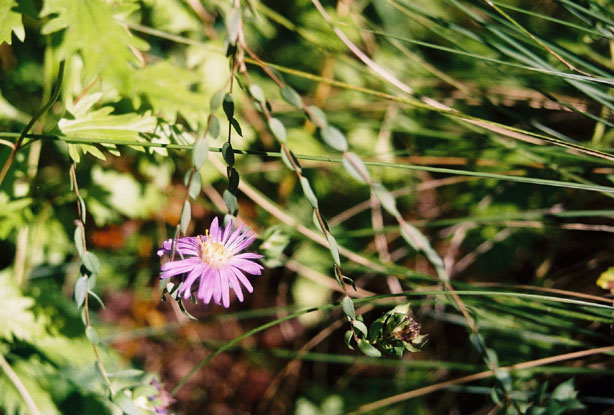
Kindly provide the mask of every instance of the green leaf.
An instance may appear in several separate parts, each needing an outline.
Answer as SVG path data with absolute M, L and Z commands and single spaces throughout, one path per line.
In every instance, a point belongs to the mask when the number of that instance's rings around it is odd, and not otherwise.
M 207 160 L 209 148 L 207 140 L 203 138 L 200 138 L 195 142 L 192 154 L 192 162 L 195 168 L 199 170 L 204 165 Z
M 228 33 L 228 39 L 231 45 L 235 45 L 237 43 L 241 21 L 241 12 L 240 8 L 233 8 L 231 12 L 228 15 L 226 19 L 226 25 Z
M 132 399 L 128 390 L 120 390 L 114 394 L 111 400 L 122 410 L 124 414 L 129 415 L 142 415 L 141 411 L 136 405 Z
M 233 168 L 229 168 L 229 183 L 228 187 L 230 191 L 234 194 L 237 190 L 239 185 L 240 178 L 239 174 L 237 170 Z
M 86 331 L 85 330 L 86 336 L 91 343 L 95 345 L 98 345 L 100 340 L 97 332 L 95 328 L 91 326 L 87 326 Z
M 111 4 L 101 0 L 90 0 L 86 2 L 79 0 L 46 0 L 43 4 L 40 16 L 45 24 L 42 29 L 42 34 L 46 35 L 64 30 L 60 46 L 56 49 L 57 53 L 56 60 L 67 60 L 74 54 L 78 52 L 82 55 L 84 66 L 83 79 L 92 80 L 97 74 L 102 74 L 104 80 L 111 82 L 121 90 L 127 91 L 133 67 L 139 65 L 139 60 L 130 48 L 144 50 L 148 48 L 147 43 L 140 39 L 131 35 L 114 16 Z
M 325 128 L 328 124 L 326 115 L 320 108 L 316 106 L 311 105 L 307 107 L 309 116 L 312 122 L 320 128 Z
M 223 199 L 227 208 L 229 213 L 234 216 L 235 216 L 238 210 L 238 202 L 236 196 L 231 192 L 227 189 L 226 189 L 223 194 Z
M 259 85 L 253 84 L 249 86 L 249 91 L 252 97 L 258 102 L 264 104 L 266 100 L 264 93 L 262 89 Z
M 290 160 L 286 154 L 286 152 L 282 150 L 280 153 L 281 153 L 281 158 L 283 162 L 290 170 L 294 171 L 295 169 L 293 165 Z M 302 170 L 300 166 L 298 161 L 294 155 L 291 150 L 288 150 L 290 156 L 293 160 L 295 165 L 297 166 L 299 174 Z
M 368 183 L 371 179 L 368 171 L 364 163 L 359 156 L 352 152 L 346 152 L 342 161 L 343 165 L 350 175 L 360 182 L 364 183 Z
M 303 105 L 302 99 L 300 95 L 291 87 L 287 85 L 281 88 L 281 95 L 283 99 L 291 105 L 299 109 L 302 109 Z
M 238 121 L 234 118 L 230 121 L 230 122 L 232 126 L 240 137 L 241 136 L 242 138 L 242 130 Z
M 301 186 L 304 194 L 313 208 L 318 208 L 318 201 L 316 196 L 312 189 L 308 179 L 305 177 L 301 177 L 300 180 Z
M 229 166 L 233 166 L 235 162 L 235 158 L 234 151 L 231 144 L 229 142 L 225 142 L 222 146 L 222 154 L 223 158 L 227 164 Z
M 190 202 L 186 200 L 184 203 L 180 221 L 180 226 L 181 232 L 185 235 L 187 231 L 187 229 L 191 219 L 191 206 Z
M 89 271 L 94 275 L 99 274 L 101 266 L 99 261 L 95 254 L 89 251 L 84 252 L 81 258 L 84 266 Z
M 53 399 L 53 392 L 59 390 L 53 387 L 53 380 L 58 379 L 57 370 L 47 363 L 43 363 L 38 357 L 34 356 L 27 359 L 19 358 L 9 362 L 13 370 L 34 401 L 41 415 L 58 415 L 63 413 L 56 406 Z M 9 415 L 31 415 L 32 413 L 20 394 L 4 371 L 0 371 L 0 401 L 3 413 Z
M 347 330 L 344 335 L 344 341 L 346 345 L 350 350 L 354 350 L 355 349 L 351 346 L 351 342 L 353 338 L 353 333 L 351 330 Z
M 339 248 L 335 238 L 331 234 L 327 232 L 326 236 L 329 245 L 329 249 L 336 265 L 340 266 Z
M 382 184 L 378 183 L 374 183 L 372 186 L 372 190 L 384 209 L 390 214 L 395 217 L 401 216 L 398 210 L 396 206 L 396 201 L 394 197 Z
M 81 214 L 81 221 L 84 225 L 86 224 L 86 220 L 87 212 L 85 203 L 84 199 L 80 196 L 78 196 L 78 202 L 80 206 Z
M 106 308 L 102 300 L 95 292 L 90 289 L 88 291 L 88 296 L 90 296 L 96 300 L 100 305 L 102 309 L 106 309 Z M 92 280 L 93 278 L 94 277 L 89 277 L 88 280 Z
M 84 302 L 86 294 L 88 290 L 87 283 L 87 277 L 82 275 L 76 282 L 74 290 L 74 294 L 76 305 L 80 309 Z
M 189 188 L 189 196 L 193 199 L 197 199 L 200 194 L 202 187 L 202 182 L 201 175 L 199 171 L 196 171 L 193 176 L 192 181 Z
M 361 351 L 366 355 L 370 357 L 381 357 L 381 352 L 365 340 L 363 339 L 358 339 L 358 346 Z
M 218 138 L 220 131 L 220 126 L 219 119 L 214 115 L 213 115 L 210 122 L 208 134 L 213 138 Z
M 349 296 L 345 295 L 341 301 L 341 303 L 342 309 L 345 315 L 351 320 L 355 320 L 356 317 L 355 312 L 354 304 L 352 300 Z
M 234 118 L 234 102 L 232 94 L 226 93 L 224 96 L 222 104 L 223 108 L 229 122 Z
M 221 107 L 223 96 L 224 98 L 224 92 L 220 90 L 221 91 L 218 91 L 211 97 L 210 102 L 210 110 L 212 113 L 217 111 Z
M 12 38 L 12 32 L 22 43 L 25 39 L 25 32 L 21 14 L 11 10 L 19 4 L 13 0 L 0 0 L 0 44 L 5 42 L 11 46 Z
M 83 252 L 83 232 L 81 227 L 77 226 L 75 229 L 74 234 L 74 243 L 78 253 L 80 257 L 82 256 Z
M 0 308 L 0 339 L 12 342 L 16 339 L 29 340 L 42 335 L 45 333 L 45 328 L 41 321 L 37 320 L 34 314 L 30 309 L 34 304 L 33 298 L 23 296 L 14 281 L 13 275 L 7 272 L 0 272 L 0 298 L 2 298 L 2 305 Z
M 268 125 L 275 138 L 282 144 L 286 142 L 286 131 L 284 126 L 279 119 L 275 118 L 270 118 L 268 121 Z
M 365 337 L 366 338 L 368 334 L 368 330 L 367 327 L 362 321 L 358 320 L 353 320 L 351 323 L 356 330 L 360 331 L 364 338 Z
M 320 133 L 322 137 L 326 144 L 332 148 L 341 152 L 347 151 L 348 147 L 347 141 L 343 133 L 338 129 L 331 126 L 327 125 L 323 128 L 321 128 Z

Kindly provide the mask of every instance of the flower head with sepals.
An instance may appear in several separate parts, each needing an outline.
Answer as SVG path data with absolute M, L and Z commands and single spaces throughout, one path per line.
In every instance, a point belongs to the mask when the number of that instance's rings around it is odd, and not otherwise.
M 250 245 L 254 240 L 254 233 L 243 225 L 233 231 L 233 223 L 231 219 L 223 230 L 219 225 L 217 217 L 212 222 L 210 228 L 205 234 L 194 237 L 178 238 L 176 242 L 176 253 L 182 258 L 162 264 L 160 278 L 164 279 L 183 274 L 185 278 L 178 293 L 186 299 L 190 297 L 192 290 L 192 285 L 198 280 L 200 281 L 195 296 L 207 304 L 212 300 L 217 304 L 222 304 L 228 309 L 230 302 L 230 287 L 235 293 L 237 298 L 242 302 L 244 298 L 241 285 L 249 292 L 253 292 L 253 288 L 245 273 L 253 275 L 260 275 L 263 267 L 253 260 L 264 256 L 252 253 L 238 253 Z M 162 247 L 158 252 L 159 256 L 171 253 L 173 240 L 169 239 L 163 243 Z

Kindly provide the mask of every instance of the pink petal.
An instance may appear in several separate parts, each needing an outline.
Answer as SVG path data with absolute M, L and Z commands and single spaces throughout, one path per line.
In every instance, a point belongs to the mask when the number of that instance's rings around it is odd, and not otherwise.
M 220 269 L 221 289 L 223 307 L 228 308 L 230 303 L 229 294 L 229 289 L 228 278 L 227 273 L 228 273 L 232 272 L 224 269 Z
M 162 265 L 161 269 L 162 273 L 160 275 L 160 279 L 168 278 L 173 276 L 191 271 L 195 267 L 200 264 L 202 264 L 201 258 L 189 258 L 183 260 L 168 262 Z
M 264 257 L 264 255 L 252 253 L 244 253 L 242 254 L 234 255 L 234 258 L 243 259 L 256 259 Z
M 230 267 L 230 269 L 239 280 L 245 287 L 249 293 L 253 293 L 253 287 L 249 281 L 241 271 L 234 267 Z
M 227 274 L 229 281 L 236 295 L 237 299 L 241 302 L 243 302 L 244 298 L 241 288 L 241 286 L 237 278 L 232 270 L 230 270 Z
M 215 303 L 219 305 L 222 295 L 221 277 L 219 269 L 215 274 L 214 282 L 213 287 L 214 287 L 213 292 L 213 298 Z
M 214 285 L 215 275 L 218 270 L 211 269 L 207 276 L 206 281 L 201 281 L 201 284 L 205 284 L 205 288 L 203 290 L 203 295 L 200 297 L 206 305 L 211 301 L 213 295 L 214 289 Z
M 219 242 L 220 240 L 220 232 L 218 223 L 218 219 L 219 218 L 215 217 L 212 222 L 210 228 L 210 237 L 211 237 L 213 241 L 215 241 Z
M 249 260 L 242 259 L 236 258 L 231 258 L 230 265 L 242 270 L 243 271 L 253 275 L 260 275 L 263 268 L 262 266 L 256 263 Z
M 224 231 L 223 236 L 221 243 L 225 245 L 231 234 L 232 230 L 233 220 L 229 220 L 229 221 Z
M 208 285 L 209 281 L 209 276 L 213 270 L 209 267 L 205 266 L 203 271 L 201 275 L 199 286 L 197 294 L 197 297 L 204 301 L 206 289 Z
M 240 235 L 242 231 L 245 227 L 245 225 L 242 225 L 239 227 L 233 232 L 224 245 L 229 249 L 231 248 L 229 248 Z
M 184 281 L 179 289 L 179 296 L 183 291 L 184 299 L 188 299 L 191 294 L 191 287 L 195 280 L 202 274 L 204 266 L 196 266 L 190 273 L 185 281 Z

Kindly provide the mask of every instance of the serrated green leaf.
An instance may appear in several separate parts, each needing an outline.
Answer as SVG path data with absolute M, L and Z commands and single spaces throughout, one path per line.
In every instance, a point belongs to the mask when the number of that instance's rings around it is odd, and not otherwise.
M 355 320 L 356 317 L 355 312 L 354 304 L 352 300 L 349 296 L 344 296 L 341 302 L 342 309 L 345 315 L 351 320 Z
M 327 124 L 324 128 L 321 128 L 320 133 L 322 137 L 326 144 L 332 148 L 341 152 L 345 152 L 348 148 L 348 144 L 346 139 L 343 133 L 338 129 Z
M 368 171 L 364 163 L 359 156 L 352 152 L 345 152 L 343 159 L 343 165 L 350 175 L 360 182 L 364 183 L 368 183 L 371 179 Z
M 219 119 L 214 115 L 213 115 L 210 122 L 208 134 L 213 138 L 218 138 L 220 131 L 220 126 Z
M 91 326 L 87 326 L 85 331 L 86 335 L 86 336 L 91 343 L 95 345 L 98 345 L 100 340 L 97 332 L 95 328 Z
M 234 100 L 232 95 L 228 93 L 227 92 L 224 96 L 222 104 L 224 112 L 226 115 L 229 122 L 234 118 Z
M 300 180 L 301 185 L 303 192 L 305 196 L 308 200 L 311 205 L 315 208 L 318 208 L 318 201 L 316 196 L 312 189 L 308 179 L 305 177 L 301 177 Z
M 88 288 L 87 287 L 87 277 L 83 276 L 78 278 L 75 285 L 74 292 L 75 301 L 78 308 L 79 308 L 83 305 Z
M 361 351 L 366 355 L 370 357 L 381 357 L 381 352 L 376 348 L 365 340 L 363 339 L 358 339 L 358 346 Z
M 38 357 L 34 356 L 27 359 L 19 359 L 9 362 L 13 370 L 29 394 L 35 402 L 38 409 L 42 415 L 59 415 L 61 413 L 54 403 L 52 394 L 53 390 L 51 382 L 57 375 L 57 370 L 47 363 L 43 363 Z M 0 371 L 0 401 L 3 412 L 8 415 L 32 415 L 31 410 L 4 371 Z
M 115 18 L 111 5 L 103 0 L 90 0 L 86 2 L 79 0 L 46 0 L 43 5 L 40 15 L 46 23 L 42 29 L 42 34 L 47 35 L 64 29 L 60 45 L 57 49 L 57 60 L 65 60 L 76 53 L 82 54 L 84 65 L 84 78 L 90 80 L 100 73 L 106 81 L 110 81 L 121 90 L 127 90 L 134 66 L 139 66 L 139 60 L 131 49 L 137 49 L 144 50 L 148 48 L 148 44 L 139 38 L 132 36 Z
M 81 257 L 83 264 L 88 271 L 95 275 L 99 274 L 101 266 L 99 261 L 95 254 L 89 251 L 83 253 L 82 257 Z
M 400 212 L 398 210 L 396 206 L 396 201 L 394 197 L 382 184 L 378 183 L 374 183 L 372 186 L 372 190 L 382 206 L 388 213 L 395 217 L 400 216 Z
M 184 203 L 180 221 L 180 226 L 181 232 L 185 235 L 187 231 L 187 229 L 191 219 L 191 206 L 190 202 L 186 200 Z
M 258 102 L 263 104 L 266 100 L 264 93 L 262 89 L 259 85 L 253 84 L 249 86 L 249 91 L 252 97 Z
M 207 140 L 203 138 L 200 138 L 195 142 L 192 154 L 192 162 L 194 167 L 199 170 L 203 166 L 207 160 L 209 147 Z
M 231 192 L 227 189 L 226 189 L 223 194 L 223 199 L 227 208 L 229 213 L 234 216 L 237 213 L 238 209 L 238 202 L 236 196 Z
M 302 99 L 300 95 L 291 87 L 287 85 L 281 88 L 281 95 L 284 100 L 291 105 L 299 109 L 302 109 L 303 105 Z
M 45 333 L 45 328 L 41 321 L 37 320 L 34 314 L 30 309 L 34 304 L 33 298 L 23 296 L 14 281 L 11 274 L 4 272 L 0 274 L 0 298 L 2 298 L 2 307 L 0 307 L 0 339 L 13 342 L 15 338 L 23 340 L 29 340 Z
M 5 42 L 11 46 L 12 40 L 12 32 L 22 43 L 25 39 L 25 32 L 21 14 L 11 9 L 17 6 L 17 2 L 13 0 L 0 0 L 0 44 Z
M 275 118 L 271 118 L 268 120 L 268 124 L 269 128 L 276 139 L 282 144 L 286 142 L 286 130 L 284 126 L 279 119 Z
M 229 142 L 225 142 L 222 146 L 221 152 L 224 160 L 228 166 L 233 166 L 235 162 L 235 158 L 234 151 L 232 146 Z

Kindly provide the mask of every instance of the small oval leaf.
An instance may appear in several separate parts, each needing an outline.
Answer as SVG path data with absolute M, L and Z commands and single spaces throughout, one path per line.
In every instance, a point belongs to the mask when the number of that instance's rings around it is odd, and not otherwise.
M 227 165 L 232 167 L 233 166 L 235 162 L 235 158 L 233 149 L 231 144 L 227 142 L 225 142 L 222 146 L 222 155 L 224 160 L 227 164 Z
M 83 305 L 88 288 L 87 287 L 87 277 L 83 276 L 76 281 L 74 292 L 75 300 L 75 301 L 78 308 L 79 308 Z
M 376 348 L 366 341 L 362 339 L 358 339 L 358 346 L 361 351 L 366 355 L 370 357 L 381 357 L 381 352 Z
M 75 229 L 74 234 L 74 240 L 75 246 L 78 252 L 80 257 L 83 255 L 84 248 L 83 233 L 81 226 L 77 226 Z
M 91 252 L 87 251 L 85 252 L 84 252 L 82 256 L 82 260 L 83 264 L 87 270 L 94 274 L 94 275 L 99 274 L 100 270 L 100 263 L 97 257 Z
M 226 19 L 226 25 L 228 33 L 228 40 L 231 45 L 236 45 L 238 38 L 241 20 L 241 13 L 240 8 L 233 8 L 231 12 L 228 15 Z
M 399 217 L 400 214 L 396 206 L 396 201 L 393 195 L 380 183 L 374 183 L 372 186 L 372 190 L 384 209 L 390 214 L 395 217 Z
M 329 233 L 326 234 L 330 252 L 336 265 L 340 266 L 340 264 L 339 249 L 335 238 Z
M 220 131 L 220 125 L 219 120 L 216 116 L 212 116 L 210 122 L 208 134 L 213 138 L 218 138 Z
M 197 199 L 200 194 L 202 188 L 202 184 L 201 175 L 199 171 L 196 171 L 193 176 L 192 181 L 189 188 L 189 196 L 193 199 Z
M 356 330 L 360 331 L 364 338 L 365 337 L 366 339 L 368 332 L 368 330 L 366 325 L 361 321 L 357 320 L 353 320 L 351 324 Z
M 319 107 L 311 105 L 307 107 L 308 111 L 308 115 L 313 123 L 317 125 L 319 128 L 323 128 L 327 126 L 328 124 L 327 118 L 326 115 Z
M 95 328 L 91 326 L 88 326 L 85 332 L 88 339 L 92 344 L 97 345 L 99 344 L 99 337 L 97 332 Z
M 301 177 L 300 180 L 301 186 L 304 194 L 313 208 L 318 208 L 318 201 L 316 196 L 312 189 L 308 179 L 305 177 Z
M 249 86 L 249 91 L 251 95 L 254 99 L 255 100 L 260 103 L 264 103 L 266 101 L 264 93 L 262 89 L 259 85 L 253 84 Z
M 191 219 L 191 206 L 190 202 L 186 200 L 184 203 L 180 221 L 180 226 L 181 232 L 185 235 L 187 231 L 187 229 Z
M 223 199 L 228 210 L 231 215 L 236 216 L 237 210 L 238 212 L 238 202 L 236 196 L 231 192 L 227 189 L 226 189 L 223 194 Z
M 204 165 L 207 160 L 209 148 L 207 140 L 200 138 L 195 142 L 192 154 L 192 163 L 196 169 L 200 169 Z
M 282 144 L 286 142 L 286 130 L 284 126 L 279 119 L 275 118 L 270 118 L 268 121 L 268 126 L 272 133 L 278 141 Z
M 351 320 L 355 320 L 356 317 L 354 304 L 350 297 L 346 295 L 346 297 L 345 295 L 341 301 L 341 303 L 342 309 L 345 315 Z
M 234 118 L 230 121 L 232 126 L 240 137 L 241 136 L 242 138 L 242 130 L 238 121 Z
M 222 90 L 218 91 L 211 97 L 210 102 L 210 111 L 213 112 L 218 111 L 221 106 L 222 101 L 224 94 Z
M 371 181 L 369 173 L 364 163 L 359 156 L 352 152 L 344 152 L 343 164 L 348 173 L 357 180 L 363 183 L 367 183 Z
M 301 96 L 291 87 L 286 85 L 281 88 L 281 95 L 284 100 L 291 105 L 299 109 L 303 108 L 303 104 Z
M 341 152 L 347 151 L 348 147 L 347 141 L 343 133 L 338 129 L 331 126 L 327 125 L 320 130 L 321 135 L 326 144 L 332 148 Z
M 228 121 L 231 121 L 234 117 L 234 103 L 233 96 L 228 93 L 224 95 L 223 101 L 222 103 L 223 109 L 227 117 Z

